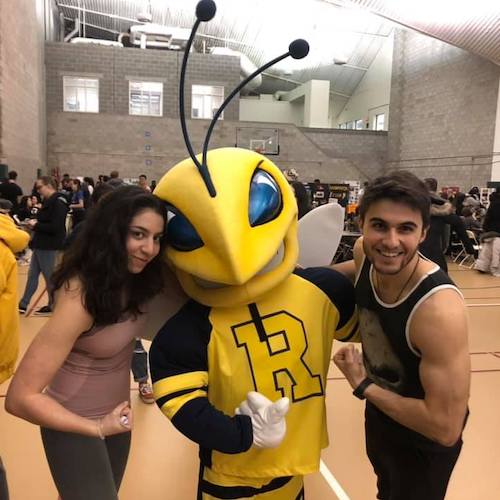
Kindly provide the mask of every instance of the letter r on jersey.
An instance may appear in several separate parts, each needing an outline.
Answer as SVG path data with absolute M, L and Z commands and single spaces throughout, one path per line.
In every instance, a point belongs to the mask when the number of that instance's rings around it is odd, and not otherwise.
M 260 338 L 256 325 L 252 320 L 232 327 L 233 334 L 238 347 L 246 350 L 251 371 L 255 390 L 263 393 L 270 397 L 270 391 L 274 390 L 276 398 L 288 396 L 293 403 L 312 397 L 324 395 L 323 385 L 320 374 L 314 374 L 306 362 L 306 356 L 308 349 L 308 340 L 302 321 L 286 312 L 282 311 L 261 317 L 265 332 L 265 338 Z

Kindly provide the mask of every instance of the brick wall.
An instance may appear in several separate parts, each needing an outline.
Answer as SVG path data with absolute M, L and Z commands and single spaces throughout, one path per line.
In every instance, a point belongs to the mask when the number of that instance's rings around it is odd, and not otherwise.
M 46 43 L 46 76 L 48 123 L 48 164 L 72 175 L 92 175 L 107 174 L 116 168 L 122 177 L 135 177 L 145 172 L 149 179 L 159 179 L 166 170 L 187 156 L 178 118 L 178 79 L 183 54 L 177 52 L 56 43 Z M 355 161 L 361 155 L 368 164 L 368 157 L 372 158 L 371 164 L 378 168 L 379 150 L 385 147 L 386 137 L 362 133 L 355 135 L 329 130 L 317 131 L 315 137 L 311 129 L 299 129 L 293 125 L 265 123 L 265 127 L 279 128 L 281 154 L 270 157 L 281 168 L 297 168 L 304 182 L 319 177 L 328 181 L 347 179 L 364 179 L 371 167 L 363 165 L 364 171 L 357 168 Z M 190 54 L 186 81 L 186 109 L 190 111 L 191 99 L 190 84 L 205 84 L 224 85 L 226 93 L 240 82 L 239 59 L 229 56 Z M 74 75 L 97 75 L 99 79 L 99 114 L 63 112 L 63 74 Z M 159 79 L 164 82 L 163 118 L 129 116 L 128 81 L 133 77 Z M 238 122 L 239 97 L 224 111 L 224 120 L 217 123 L 211 143 L 211 148 L 236 145 L 236 127 L 263 127 L 262 123 Z M 188 120 L 188 127 L 195 152 L 200 150 L 209 124 L 209 120 Z M 323 147 L 333 137 L 347 141 L 344 146 L 338 146 L 343 152 Z
M 473 185 L 485 186 L 491 175 L 491 163 L 500 68 L 492 63 L 470 53 L 417 33 L 398 29 L 395 38 L 391 94 L 391 121 L 389 126 L 388 157 L 387 168 L 399 167 L 411 170 L 421 177 L 436 177 L 440 185 L 459 186 L 463 189 L 468 189 Z
M 18 182 L 26 189 L 31 186 L 32 181 L 35 177 L 37 169 L 45 164 L 45 110 L 43 102 L 44 83 L 43 72 L 43 19 L 39 2 L 32 0 L 18 0 L 14 1 L 0 1 L 0 158 L 19 174 Z
M 316 144 L 331 158 L 348 160 L 352 163 L 352 167 L 357 171 L 357 176 L 345 179 L 364 180 L 370 180 L 382 174 L 386 163 L 387 147 L 387 132 L 383 131 L 379 131 L 316 129 L 306 129 L 302 128 L 303 133 Z
M 144 172 L 149 178 L 158 180 L 171 167 L 189 155 L 183 141 L 178 118 L 152 118 L 124 115 L 51 112 L 48 119 L 49 125 L 48 134 L 49 166 L 60 167 L 62 173 L 68 173 L 73 176 L 107 174 L 116 168 L 122 177 L 135 177 Z M 336 181 L 344 179 L 365 179 L 351 157 L 344 153 L 333 156 L 325 152 L 302 130 L 293 125 L 281 124 L 265 124 L 265 126 L 279 129 L 280 154 L 269 158 L 282 169 L 295 168 L 301 176 L 301 180 L 308 181 L 318 177 L 327 181 Z M 242 122 L 224 120 L 215 127 L 209 148 L 234 146 L 236 141 L 236 128 L 241 127 L 262 127 L 262 123 Z M 362 133 L 351 139 L 356 145 L 353 150 L 366 152 L 370 149 L 372 157 L 377 155 L 376 149 L 382 150 L 385 132 L 374 135 Z M 187 125 L 195 153 L 200 151 L 209 124 L 209 120 L 188 120 Z M 363 139 L 377 137 L 376 148 L 373 144 L 363 145 Z
M 63 111 L 63 76 L 93 75 L 99 78 L 99 112 L 106 114 L 129 115 L 129 80 L 136 78 L 163 82 L 163 117 L 178 118 L 178 84 L 183 52 L 132 48 L 123 48 L 65 43 L 52 43 L 46 43 L 46 70 L 47 108 L 49 112 Z M 191 84 L 219 85 L 224 86 L 226 95 L 240 83 L 240 65 L 238 57 L 192 53 L 189 58 L 186 77 L 185 97 L 187 116 L 190 117 L 191 101 Z M 239 119 L 239 96 L 236 96 L 223 113 L 226 119 Z

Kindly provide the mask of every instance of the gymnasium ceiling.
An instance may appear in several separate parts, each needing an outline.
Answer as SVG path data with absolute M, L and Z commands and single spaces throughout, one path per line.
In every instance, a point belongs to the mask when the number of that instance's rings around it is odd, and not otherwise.
M 308 57 L 298 62 L 289 58 L 266 71 L 259 93 L 273 93 L 278 90 L 289 90 L 311 79 L 329 80 L 331 92 L 337 100 L 346 102 L 352 94 L 395 27 L 407 27 L 474 53 L 500 65 L 500 1 L 485 0 L 333 0 L 217 0 L 217 14 L 213 20 L 200 26 L 196 43 L 198 49 L 216 46 L 228 47 L 243 53 L 258 67 L 286 50 L 290 41 L 296 38 L 306 38 L 312 47 Z M 67 30 L 72 28 L 75 17 L 81 21 L 80 36 L 113 40 L 134 25 L 141 24 L 137 19 L 139 13 L 149 13 L 156 24 L 190 29 L 194 21 L 194 13 L 197 0 L 55 0 L 67 23 Z

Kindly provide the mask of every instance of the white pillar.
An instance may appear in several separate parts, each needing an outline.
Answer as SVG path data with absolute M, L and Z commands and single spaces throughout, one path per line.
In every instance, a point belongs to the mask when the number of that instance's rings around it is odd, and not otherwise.
M 329 126 L 330 82 L 323 80 L 311 80 L 305 84 L 304 121 L 304 127 L 328 128 Z

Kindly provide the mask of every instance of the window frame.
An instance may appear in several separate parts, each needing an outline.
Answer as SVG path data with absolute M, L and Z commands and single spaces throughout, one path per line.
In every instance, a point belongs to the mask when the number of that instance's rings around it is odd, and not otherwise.
M 129 79 L 128 101 L 129 103 L 129 116 L 140 116 L 159 117 L 163 117 L 163 101 L 164 87 L 163 82 L 159 81 L 155 81 L 144 79 Z M 141 96 L 145 96 L 145 93 L 149 94 L 148 109 L 149 112 L 132 112 L 132 86 L 137 84 L 152 84 L 160 86 L 160 95 L 159 110 L 159 114 L 153 113 L 151 111 L 152 107 L 151 102 L 151 93 L 156 91 L 152 90 L 140 89 Z M 145 103 L 140 103 L 141 109 L 142 109 Z
M 191 89 L 191 119 L 206 119 L 211 120 L 224 101 L 225 97 L 225 88 L 223 85 L 201 84 L 192 84 Z M 211 108 L 212 112 L 212 116 L 206 116 L 205 109 L 205 97 L 211 97 L 212 99 L 216 97 L 220 98 L 220 103 L 218 107 L 214 107 L 212 102 Z M 222 95 L 218 95 L 213 93 L 208 94 L 202 93 L 195 93 L 195 87 L 200 87 L 215 89 L 222 89 Z M 194 116 L 194 112 L 196 108 L 194 106 L 195 96 L 203 98 L 201 113 L 202 116 Z M 224 120 L 224 110 L 218 119 Z
M 91 113 L 98 114 L 100 106 L 99 100 L 100 94 L 100 82 L 98 77 L 94 77 L 74 75 L 63 75 L 63 112 L 72 112 Z M 68 92 L 69 88 L 84 89 L 85 103 L 85 109 L 71 109 L 67 106 L 67 102 Z M 97 100 L 97 110 L 91 110 L 87 109 L 87 89 L 96 88 Z M 95 87 L 88 86 L 72 85 L 68 82 L 71 80 L 78 80 L 91 81 L 96 83 Z M 78 91 L 76 101 L 78 105 L 80 102 L 78 99 Z

